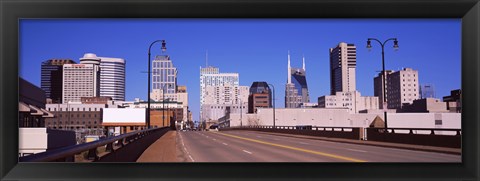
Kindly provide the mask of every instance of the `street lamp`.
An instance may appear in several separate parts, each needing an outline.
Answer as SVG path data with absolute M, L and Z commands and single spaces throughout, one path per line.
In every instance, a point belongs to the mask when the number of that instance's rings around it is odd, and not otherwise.
M 273 102 L 272 100 L 273 104 L 273 127 L 275 130 L 275 89 L 273 85 L 271 84 L 267 84 L 270 86 L 272 86 L 273 90 Z
M 386 90 L 386 76 L 385 72 L 384 53 L 384 47 L 387 42 L 392 40 L 393 42 L 394 40 L 394 45 L 393 47 L 395 51 L 397 51 L 399 47 L 397 38 L 390 38 L 384 41 L 383 43 L 379 40 L 375 38 L 368 38 L 367 43 L 367 49 L 370 50 L 371 50 L 372 46 L 371 45 L 371 40 L 373 40 L 377 42 L 381 45 L 382 51 L 382 80 L 383 98 L 383 105 L 385 124 L 385 128 L 387 128 L 387 113 L 386 109 L 387 109 Z
M 151 49 L 154 44 L 158 42 L 160 42 L 162 43 L 162 47 L 161 48 L 162 52 L 165 52 L 166 50 L 166 41 L 164 40 L 157 40 L 153 42 L 152 42 L 149 47 L 148 52 L 148 74 L 147 72 L 148 78 L 148 89 L 147 93 L 148 97 L 147 104 L 147 128 L 150 128 L 150 98 L 151 80 L 151 72 L 150 74 L 151 68 Z

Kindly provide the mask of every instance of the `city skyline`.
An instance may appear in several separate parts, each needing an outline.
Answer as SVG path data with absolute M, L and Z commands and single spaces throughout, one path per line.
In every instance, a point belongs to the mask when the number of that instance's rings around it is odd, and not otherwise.
M 20 20 L 20 76 L 40 87 L 40 66 L 43 61 L 56 58 L 72 59 L 78 63 L 84 53 L 94 53 L 98 55 L 125 59 L 128 64 L 126 74 L 126 100 L 137 98 L 146 99 L 147 76 L 141 72 L 147 69 L 146 59 L 148 44 L 157 39 L 165 39 L 167 43 L 167 55 L 171 56 L 174 64 L 178 69 L 178 84 L 187 86 L 190 93 L 189 106 L 193 113 L 193 119 L 197 121 L 199 110 L 199 66 L 205 66 L 205 54 L 208 49 L 208 64 L 219 68 L 224 72 L 234 72 L 240 74 L 240 85 L 248 86 L 255 81 L 264 81 L 276 85 L 276 107 L 283 107 L 285 76 L 285 68 L 287 61 L 287 50 L 292 54 L 292 67 L 299 67 L 303 54 L 307 65 L 310 102 L 315 102 L 318 97 L 330 94 L 328 49 L 342 42 L 354 43 L 357 48 L 357 89 L 364 95 L 373 96 L 373 79 L 381 68 L 381 48 L 374 43 L 371 53 L 365 47 L 367 38 L 373 37 L 382 40 L 392 37 L 398 38 L 400 49 L 397 53 L 392 48 L 393 44 L 387 44 L 385 48 L 386 70 L 397 70 L 408 67 L 419 71 L 419 84 L 430 83 L 435 85 L 437 98 L 449 95 L 450 91 L 460 88 L 460 20 L 447 19 L 443 20 L 293 20 L 226 20 L 189 20 L 168 19 L 164 20 Z M 160 55 L 160 47 L 153 47 L 152 55 Z M 97 28 L 93 31 L 86 24 Z M 99 42 L 92 43 L 92 39 Z M 46 42 L 50 46 L 43 46 Z

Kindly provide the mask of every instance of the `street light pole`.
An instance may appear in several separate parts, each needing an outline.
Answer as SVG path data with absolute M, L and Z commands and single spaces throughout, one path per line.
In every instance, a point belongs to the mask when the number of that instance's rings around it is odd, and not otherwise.
M 164 40 L 157 40 L 153 42 L 152 42 L 149 47 L 148 52 L 148 70 L 147 76 L 148 74 L 148 88 L 147 92 L 148 98 L 147 103 L 148 101 L 147 110 L 147 128 L 150 128 L 150 99 L 151 81 L 151 64 L 150 66 L 151 58 L 151 48 L 154 44 L 158 42 L 162 42 L 162 49 L 161 47 L 162 52 L 166 51 L 166 41 Z
M 165 86 L 168 84 L 164 84 L 162 87 L 162 127 L 165 127 L 165 121 L 164 123 L 165 117 L 165 95 L 164 97 L 165 93 Z
M 240 110 L 241 108 L 240 114 L 241 112 L 240 117 L 240 124 L 241 122 L 240 126 L 243 127 L 243 123 L 242 125 L 243 119 L 242 121 L 243 117 L 242 118 L 243 110 L 243 104 L 241 100 L 240 103 Z
M 273 102 L 272 100 L 273 104 L 273 127 L 275 130 L 275 118 L 276 120 L 275 115 L 275 89 L 273 85 L 271 84 L 267 84 L 270 86 L 272 86 L 273 90 Z
M 386 90 L 386 74 L 385 70 L 384 51 L 384 47 L 387 42 L 392 40 L 394 41 L 394 45 L 393 47 L 396 51 L 399 47 L 398 46 L 398 42 L 397 38 L 390 38 L 384 41 L 383 43 L 379 40 L 375 38 L 368 38 L 367 43 L 367 48 L 370 50 L 372 46 L 371 45 L 371 40 L 373 40 L 377 42 L 381 45 L 382 51 L 382 82 L 383 96 L 383 100 L 382 107 L 383 105 L 385 124 L 385 128 L 387 128 L 387 107 Z

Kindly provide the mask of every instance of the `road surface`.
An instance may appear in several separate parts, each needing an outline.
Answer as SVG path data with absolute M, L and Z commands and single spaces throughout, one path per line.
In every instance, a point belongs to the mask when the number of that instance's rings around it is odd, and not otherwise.
M 185 159 L 190 162 L 461 162 L 461 156 L 459 155 L 391 148 L 384 148 L 384 147 L 334 142 L 311 139 L 284 136 L 252 131 L 220 131 L 216 132 L 200 131 L 178 131 L 179 140 L 177 144 L 184 153 Z

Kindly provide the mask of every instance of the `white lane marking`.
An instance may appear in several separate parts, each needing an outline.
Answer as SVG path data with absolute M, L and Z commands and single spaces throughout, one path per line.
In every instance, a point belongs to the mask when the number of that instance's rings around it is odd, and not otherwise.
M 352 151 L 353 151 L 366 153 L 367 151 L 355 149 L 346 149 Z
M 215 140 L 217 139 L 213 138 L 214 141 L 217 141 Z
M 224 145 L 229 145 L 226 143 L 221 143 Z
M 243 152 L 250 154 L 251 154 L 253 153 L 246 150 L 243 150 Z
M 262 136 L 261 136 L 257 136 L 255 137 L 262 138 Z
M 301 142 L 298 143 L 302 144 L 309 145 L 309 143 Z
M 195 161 L 192 157 L 191 155 L 186 148 L 184 144 L 183 137 L 182 138 L 182 133 L 178 135 L 180 135 L 181 142 L 185 152 L 186 152 L 189 158 L 190 158 L 192 162 L 196 162 Z

